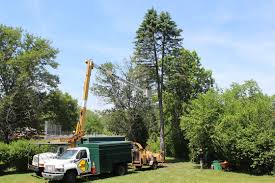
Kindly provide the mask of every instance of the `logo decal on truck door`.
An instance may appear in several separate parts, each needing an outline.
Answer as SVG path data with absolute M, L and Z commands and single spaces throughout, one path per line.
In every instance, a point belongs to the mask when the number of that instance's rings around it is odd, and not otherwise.
M 88 170 L 89 169 L 89 165 L 87 161 L 83 159 L 81 160 L 80 161 L 78 165 L 78 168 L 83 172 Z

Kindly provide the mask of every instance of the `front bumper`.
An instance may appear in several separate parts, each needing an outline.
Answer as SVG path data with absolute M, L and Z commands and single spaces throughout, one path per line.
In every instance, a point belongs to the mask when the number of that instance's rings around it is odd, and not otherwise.
M 40 169 L 45 167 L 40 167 L 29 164 L 28 165 L 28 169 L 35 172 L 39 172 L 39 168 Z
M 46 179 L 51 180 L 62 180 L 64 176 L 64 173 L 52 173 L 42 172 L 42 176 Z

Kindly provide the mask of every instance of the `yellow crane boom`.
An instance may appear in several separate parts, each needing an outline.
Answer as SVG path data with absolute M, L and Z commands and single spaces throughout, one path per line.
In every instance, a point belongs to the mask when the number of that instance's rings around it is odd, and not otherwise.
M 80 140 L 85 134 L 85 129 L 84 129 L 86 117 L 87 104 L 89 88 L 90 79 L 91 75 L 91 70 L 92 72 L 93 68 L 96 68 L 102 71 L 108 75 L 124 83 L 128 84 L 132 86 L 137 90 L 144 92 L 142 88 L 138 87 L 137 85 L 119 77 L 112 73 L 112 71 L 107 70 L 99 66 L 95 65 L 93 61 L 90 59 L 85 62 L 87 66 L 86 73 L 86 77 L 84 83 L 83 103 L 80 113 L 79 121 L 78 122 L 75 130 L 73 136 L 68 139 L 66 139 L 71 147 L 75 147 L 76 146 L 76 142 Z
M 94 64 L 92 60 L 90 59 L 85 62 L 87 66 L 86 72 L 86 76 L 84 84 L 83 102 L 82 108 L 81 108 L 79 120 L 77 124 L 76 128 L 72 137 L 70 138 L 69 138 L 68 142 L 72 148 L 76 146 L 76 142 L 82 138 L 85 134 L 85 129 L 84 129 L 86 117 L 87 104 L 89 87 L 91 72 L 94 67 Z

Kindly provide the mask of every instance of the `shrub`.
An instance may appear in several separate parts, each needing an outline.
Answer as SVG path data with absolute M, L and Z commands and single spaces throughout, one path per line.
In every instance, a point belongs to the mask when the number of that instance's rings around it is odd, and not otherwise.
M 0 171 L 4 170 L 5 169 L 6 169 L 8 163 L 6 162 L 9 162 L 9 146 L 6 144 L 0 142 Z
M 8 162 L 10 166 L 14 166 L 18 171 L 23 171 L 27 170 L 28 159 L 28 157 L 30 162 L 33 156 L 34 155 L 40 153 L 46 150 L 45 148 L 39 148 L 37 145 L 33 144 L 33 141 L 23 140 L 13 141 L 9 146 L 9 152 L 8 150 L 9 158 L 9 162 Z
M 253 81 L 246 81 L 243 85 L 233 84 L 229 90 L 222 92 L 210 90 L 205 94 L 200 96 L 192 102 L 187 115 L 181 117 L 181 126 L 187 137 L 193 158 L 196 156 L 196 149 L 203 148 L 208 148 L 210 156 L 216 159 L 227 160 L 238 169 L 244 171 L 248 171 L 254 174 L 259 174 L 272 173 L 275 163 L 275 119 L 272 115 L 275 111 L 272 107 L 272 98 L 263 94 L 257 84 Z
M 160 152 L 160 141 L 158 135 L 155 133 L 153 133 L 150 137 L 147 142 L 147 146 L 146 148 L 151 151 L 156 153 L 159 152 Z
M 0 142 L 0 162 L 4 162 L 2 163 L 8 162 L 9 156 L 9 152 L 8 154 L 9 150 L 8 148 L 10 147 L 8 145 Z

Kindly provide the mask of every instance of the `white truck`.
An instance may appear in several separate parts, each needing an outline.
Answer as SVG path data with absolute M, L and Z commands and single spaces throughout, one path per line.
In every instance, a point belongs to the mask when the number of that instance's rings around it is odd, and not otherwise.
M 67 183 L 75 183 L 77 177 L 97 175 L 103 173 L 113 173 L 116 175 L 123 175 L 127 173 L 128 163 L 131 163 L 131 159 L 132 157 L 131 152 L 132 146 L 131 142 L 123 141 L 111 141 L 107 142 L 101 142 L 87 143 L 79 144 L 78 147 L 72 148 L 68 148 L 62 155 L 55 159 L 51 159 L 51 160 L 45 163 L 45 168 L 43 173 L 42 171 L 42 175 L 45 179 L 52 180 L 62 180 Z
M 52 152 L 47 152 L 34 155 L 32 159 L 31 164 L 28 164 L 28 169 L 34 171 L 37 176 L 42 176 L 41 172 L 42 173 L 43 172 L 45 163 L 60 156 L 68 147 L 68 145 L 67 144 L 57 143 L 59 144 L 40 143 L 39 146 L 44 145 L 53 145 L 51 148 Z

